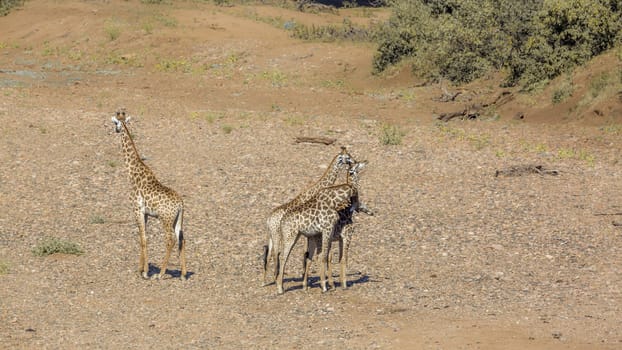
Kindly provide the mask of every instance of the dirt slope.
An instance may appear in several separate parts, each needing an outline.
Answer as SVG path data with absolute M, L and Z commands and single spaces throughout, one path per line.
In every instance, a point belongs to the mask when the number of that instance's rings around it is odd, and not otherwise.
M 433 114 L 496 98 L 500 91 L 490 81 L 470 85 L 456 102 L 444 103 L 433 100 L 443 94 L 440 86 L 421 87 L 406 73 L 376 78 L 369 73 L 374 47 L 368 44 L 303 42 L 291 38 L 281 25 L 292 20 L 307 23 L 339 23 L 347 15 L 362 23 L 383 18 L 386 13 L 357 9 L 342 10 L 337 14 L 305 14 L 269 5 L 220 7 L 193 2 L 175 2 L 171 5 L 148 5 L 135 1 L 32 1 L 0 21 L 0 268 L 0 348 L 292 348 L 507 349 L 616 349 L 622 347 L 622 222 L 619 103 L 613 90 L 586 101 L 593 78 L 605 64 L 596 62 L 573 76 L 574 94 L 560 105 L 547 102 L 563 80 L 532 96 L 513 91 L 514 100 L 477 120 L 434 124 Z M 265 219 L 272 208 L 288 200 L 320 176 L 341 145 L 346 145 L 355 157 L 371 162 L 362 179 L 362 197 L 377 215 L 356 217 L 356 235 L 350 250 L 348 289 L 321 294 L 316 276 L 308 293 L 300 290 L 300 243 L 287 264 L 286 293 L 277 297 L 275 285 L 261 287 L 261 249 L 266 240 Z M 118 106 L 127 106 L 137 147 L 162 182 L 184 195 L 190 280 L 180 282 L 176 256 L 168 268 L 174 277 L 146 282 L 137 275 L 138 245 L 128 197 L 129 184 L 110 117 Z M 48 236 L 78 242 L 86 254 L 35 257 L 30 250 Z M 158 220 L 149 221 L 149 258 L 155 269 L 165 250 Z M 385 122 L 398 125 L 403 135 L 399 145 L 382 144 Z M 336 137 L 335 145 L 295 144 L 298 135 Z M 558 176 L 517 171 L 531 164 L 558 171 Z M 614 70 L 618 63 L 613 54 L 602 59 Z M 511 117 L 519 110 L 527 116 L 518 122 Z

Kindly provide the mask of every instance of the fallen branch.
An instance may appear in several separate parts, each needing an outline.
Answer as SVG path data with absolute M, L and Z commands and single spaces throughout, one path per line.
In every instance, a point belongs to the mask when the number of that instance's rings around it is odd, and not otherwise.
M 443 92 L 440 98 L 435 98 L 436 101 L 441 102 L 448 102 L 455 101 L 456 97 L 463 93 L 460 91 L 453 93 L 448 92 L 445 88 L 442 88 Z
M 500 170 L 496 170 L 495 177 L 502 175 L 512 177 L 520 176 L 530 174 L 537 174 L 541 176 L 547 175 L 556 176 L 560 174 L 559 170 L 550 169 L 546 169 L 541 165 L 520 165 L 518 166 L 513 166 L 506 169 Z
M 337 141 L 333 138 L 323 137 L 313 137 L 299 136 L 295 138 L 295 142 L 298 143 L 320 143 L 326 145 L 330 145 Z
M 622 212 L 618 212 L 620 213 L 594 213 L 595 216 L 615 216 L 622 215 Z
M 480 111 L 491 106 L 498 106 L 506 103 L 512 100 L 514 97 L 511 92 L 507 91 L 503 91 L 495 100 L 490 103 L 478 104 L 473 104 L 461 111 L 445 113 L 441 113 L 436 119 L 446 122 L 452 119 L 459 117 L 463 120 L 477 119 L 480 115 Z

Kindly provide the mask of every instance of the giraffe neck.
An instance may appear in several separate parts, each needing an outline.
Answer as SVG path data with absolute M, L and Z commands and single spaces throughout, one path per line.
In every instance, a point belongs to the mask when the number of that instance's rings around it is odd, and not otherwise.
M 329 186 L 333 185 L 337 178 L 341 169 L 341 164 L 337 160 L 338 157 L 334 157 L 332 161 L 328 168 L 318 182 L 317 185 L 320 188 Z
M 286 207 L 295 207 L 303 204 L 311 199 L 318 194 L 319 191 L 326 187 L 332 186 L 339 174 L 341 166 L 337 161 L 337 156 L 332 161 L 329 167 L 318 181 L 302 192 L 292 201 L 284 205 Z
M 122 122 L 123 129 L 122 136 L 122 149 L 126 166 L 131 180 L 133 184 L 137 185 L 139 182 L 139 176 L 144 175 L 145 172 L 150 173 L 149 169 L 143 162 L 140 157 L 136 147 L 130 134 L 129 130 L 124 122 Z
M 340 210 L 345 208 L 349 206 L 351 199 L 355 192 L 355 190 L 352 185 L 346 184 L 337 185 L 328 187 L 324 189 L 320 192 L 316 198 L 319 205 L 332 209 L 336 210 Z

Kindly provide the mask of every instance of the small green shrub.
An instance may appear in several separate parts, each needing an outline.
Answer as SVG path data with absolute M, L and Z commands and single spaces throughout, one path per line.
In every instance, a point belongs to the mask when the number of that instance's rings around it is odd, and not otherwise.
M 610 83 L 611 80 L 608 72 L 604 72 L 594 77 L 590 82 L 590 93 L 593 98 L 595 98 L 599 96 L 607 87 Z
M 402 143 L 402 139 L 405 134 L 398 126 L 389 124 L 384 124 L 381 128 L 380 136 L 380 140 L 381 144 L 386 145 L 399 145 Z
M 184 59 L 161 59 L 156 65 L 156 70 L 164 72 L 177 72 L 190 73 L 192 70 L 192 63 Z
M 574 86 L 571 80 L 570 80 L 563 82 L 558 88 L 553 91 L 552 100 L 553 103 L 556 104 L 560 103 L 564 101 L 568 98 L 572 96 L 574 91 Z
M 64 254 L 81 255 L 85 252 L 76 243 L 55 238 L 46 238 L 42 242 L 32 249 L 32 253 L 37 256 L 47 256 L 53 254 L 59 253 Z
M 105 219 L 101 216 L 99 215 L 95 215 L 91 217 L 90 222 L 92 224 L 103 224 L 105 223 Z
M 224 125 L 221 127 L 224 133 L 226 134 L 230 134 L 233 130 L 234 129 L 233 126 L 229 125 Z
M 155 20 L 156 20 L 166 27 L 170 27 L 173 28 L 178 26 L 178 22 L 176 18 L 172 17 L 162 14 L 158 14 L 154 16 Z
M 10 269 L 9 265 L 8 263 L 4 261 L 0 261 L 0 275 L 3 275 L 8 273 Z
M 116 23 L 109 22 L 105 25 L 104 30 L 106 33 L 109 40 L 112 41 L 118 39 L 121 33 L 121 29 L 120 28 Z

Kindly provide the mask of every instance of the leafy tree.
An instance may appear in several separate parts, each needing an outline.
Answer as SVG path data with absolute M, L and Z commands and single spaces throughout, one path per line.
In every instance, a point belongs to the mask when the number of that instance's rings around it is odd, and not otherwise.
M 520 58 L 516 60 L 516 70 L 526 84 L 546 79 L 550 79 L 568 70 L 573 67 L 584 63 L 594 56 L 612 47 L 620 30 L 620 13 L 618 9 L 622 1 L 596 0 L 547 0 L 540 11 L 536 15 L 533 35 L 527 40 L 523 46 Z
M 389 0 L 393 14 L 376 35 L 378 42 L 378 51 L 374 58 L 374 72 L 380 72 L 390 65 L 407 57 L 416 74 L 431 79 L 445 78 L 457 83 L 470 82 L 493 69 L 507 72 L 507 84 L 512 85 L 520 82 L 527 85 L 554 77 L 608 49 L 621 39 L 622 18 L 622 0 L 524 0 L 520 1 L 504 0 Z

